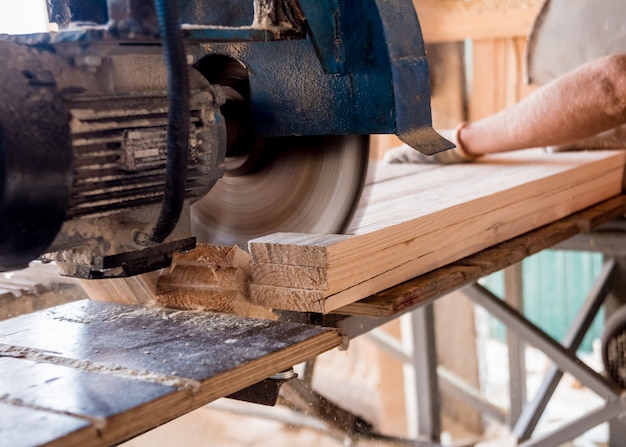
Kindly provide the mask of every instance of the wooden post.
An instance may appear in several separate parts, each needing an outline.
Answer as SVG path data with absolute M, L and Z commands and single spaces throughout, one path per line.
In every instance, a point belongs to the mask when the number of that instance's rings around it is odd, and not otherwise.
M 525 54 L 526 38 L 513 37 L 500 39 L 478 40 L 473 40 L 472 63 L 472 80 L 469 92 L 469 121 L 476 121 L 497 112 L 518 102 L 533 91 L 536 87 L 527 85 L 525 71 Z

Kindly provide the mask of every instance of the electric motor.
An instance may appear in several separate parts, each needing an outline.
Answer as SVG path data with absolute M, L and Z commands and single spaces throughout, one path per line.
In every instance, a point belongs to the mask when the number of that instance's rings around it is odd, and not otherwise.
M 126 276 L 167 265 L 174 250 L 193 248 L 188 219 L 181 218 L 176 229 L 164 243 L 151 247 L 141 243 L 139 236 L 156 218 L 163 195 L 167 146 L 167 110 L 166 75 L 159 49 L 137 48 L 134 55 L 114 54 L 107 56 L 80 55 L 76 56 L 60 55 L 8 42 L 0 42 L 0 56 L 7 66 L 0 72 L 0 95 L 3 99 L 0 109 L 0 270 L 8 270 L 25 267 L 28 262 L 40 256 L 57 262 L 62 273 L 82 277 Z M 222 175 L 226 143 L 225 123 L 218 109 L 224 100 L 220 91 L 212 87 L 200 73 L 190 69 L 190 150 L 186 173 L 185 206 L 192 200 L 205 194 Z

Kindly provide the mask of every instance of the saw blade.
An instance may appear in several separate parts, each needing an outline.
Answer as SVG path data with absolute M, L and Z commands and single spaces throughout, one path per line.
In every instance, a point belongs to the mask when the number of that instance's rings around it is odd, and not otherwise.
M 367 170 L 369 137 L 350 135 L 346 136 L 318 136 L 271 138 L 264 139 L 253 169 L 248 168 L 244 174 L 228 173 L 219 180 L 210 192 L 192 206 L 192 233 L 197 237 L 198 241 L 223 245 L 237 245 L 247 249 L 247 241 L 256 237 L 277 232 L 341 233 L 349 223 L 360 198 Z

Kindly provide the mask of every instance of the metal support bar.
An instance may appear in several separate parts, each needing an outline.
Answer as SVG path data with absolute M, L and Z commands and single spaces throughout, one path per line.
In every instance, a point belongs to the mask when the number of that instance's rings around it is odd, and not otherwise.
M 466 382 L 458 376 L 442 366 L 438 364 L 437 369 L 437 375 L 439 383 L 439 388 L 476 408 L 483 414 L 503 424 L 505 423 L 506 417 L 505 410 L 495 405 L 484 398 L 476 388 Z M 404 348 L 399 340 L 383 331 L 379 330 L 374 330 L 364 336 L 387 354 L 406 364 L 412 363 L 411 355 Z
M 529 441 L 519 444 L 519 447 L 552 447 L 559 446 L 578 437 L 590 429 L 602 423 L 616 418 L 626 411 L 626 409 L 620 398 L 607 403 L 607 405 L 601 408 L 591 412 L 567 424 L 556 431 Z
M 346 317 L 338 315 L 331 315 L 324 315 L 324 326 L 337 328 L 349 339 L 355 338 L 396 319 L 398 315 L 382 318 L 378 318 L 355 316 L 350 316 Z
M 565 348 L 555 341 L 536 326 L 522 317 L 513 309 L 485 288 L 476 283 L 463 289 L 464 293 L 468 295 L 474 302 L 482 306 L 499 319 L 509 328 L 517 333 L 522 339 L 538 348 L 554 361 L 560 368 L 570 373 L 584 385 L 604 398 L 610 400 L 615 399 L 616 395 L 613 387 L 600 375 L 572 354 Z
M 506 335 L 508 350 L 510 407 L 507 422 L 510 427 L 514 426 L 522 412 L 527 400 L 526 372 L 525 349 L 525 344 L 519 339 L 515 333 L 507 328 Z M 524 308 L 523 294 L 522 263 L 518 263 L 504 270 L 504 283 L 505 287 L 504 296 L 504 301 L 517 310 Z
M 607 447 L 623 447 L 624 443 L 624 440 L 626 440 L 626 424 L 621 420 L 624 415 L 620 415 L 620 417 L 609 420 L 609 437 Z
M 381 318 L 357 316 L 347 316 L 335 314 L 328 314 L 308 313 L 295 311 L 279 310 L 274 310 L 280 320 L 289 322 L 323 326 L 338 329 L 348 339 L 352 339 L 365 334 L 383 325 L 396 319 L 399 315 Z
M 406 340 L 412 345 L 411 365 L 414 372 L 412 387 L 415 391 L 417 411 L 417 436 L 438 442 L 440 438 L 441 428 L 438 381 L 437 376 L 437 358 L 435 341 L 434 312 L 433 306 L 430 304 L 417 309 L 405 317 L 410 329 L 410 340 Z M 403 333 L 403 342 L 406 337 Z
M 393 357 L 399 361 L 406 364 L 407 363 L 412 363 L 411 354 L 406 351 L 400 340 L 382 330 L 374 329 L 374 330 L 364 335 L 365 338 L 387 354 Z
M 616 267 L 616 273 L 614 279 L 611 283 L 610 291 L 604 303 L 604 307 L 605 319 L 610 317 L 613 313 L 626 304 L 626 246 L 624 237 L 626 232 L 621 231 L 622 236 L 621 240 L 615 238 L 611 241 L 607 241 L 607 245 L 599 246 L 606 259 L 606 255 L 612 257 Z M 623 447 L 626 436 L 626 425 L 619 421 L 613 420 L 609 422 L 609 438 L 608 447 Z M 625 220 L 619 219 L 606 225 L 610 228 L 624 228 Z M 601 235 L 605 234 L 603 229 Z
M 505 410 L 490 402 L 481 395 L 479 391 L 459 377 L 442 366 L 438 366 L 437 371 L 441 389 L 476 408 L 482 414 L 503 424 L 505 423 L 507 418 Z
M 313 376 L 316 364 L 316 358 L 315 358 L 305 362 L 304 367 L 302 380 L 304 384 L 308 386 L 310 389 L 312 386 L 313 380 Z
M 573 354 L 577 351 L 610 290 L 611 283 L 616 273 L 616 265 L 614 259 L 609 259 L 604 262 L 602 269 L 595 280 L 594 284 L 577 316 L 574 320 L 561 344 Z M 546 374 L 542 383 L 535 396 L 524 408 L 512 431 L 519 440 L 523 441 L 529 439 L 542 415 L 564 372 L 553 364 Z

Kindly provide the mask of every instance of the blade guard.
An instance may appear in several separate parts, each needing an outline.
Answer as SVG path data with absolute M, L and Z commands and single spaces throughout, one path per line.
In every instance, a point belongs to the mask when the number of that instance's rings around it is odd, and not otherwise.
M 432 129 L 429 72 L 425 49 L 419 21 L 412 2 L 404 0 L 375 0 L 362 3 L 375 9 L 380 19 L 391 75 L 393 102 L 394 133 L 405 143 L 427 155 L 431 155 L 444 150 L 453 148 L 454 144 L 445 139 Z M 350 9 L 348 3 L 340 0 L 301 0 L 300 3 L 309 24 L 311 40 L 326 72 L 345 73 L 348 65 L 349 51 L 359 52 L 359 48 L 350 48 L 350 28 L 343 28 L 342 25 L 355 11 L 363 13 L 362 20 L 369 21 L 367 6 L 361 11 Z

